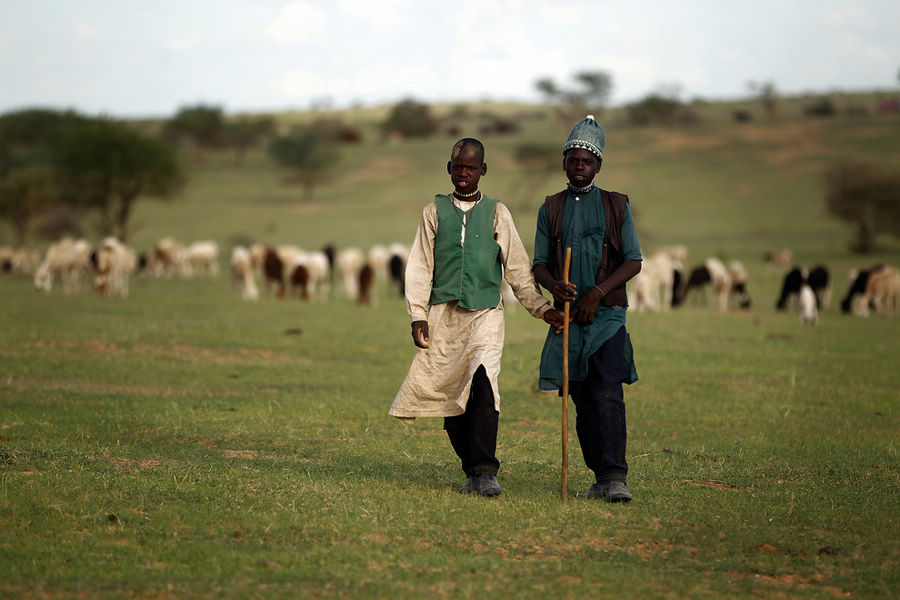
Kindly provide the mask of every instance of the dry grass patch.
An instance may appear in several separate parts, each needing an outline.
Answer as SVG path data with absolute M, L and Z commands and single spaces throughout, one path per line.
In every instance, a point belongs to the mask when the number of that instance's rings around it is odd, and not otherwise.
M 38 341 L 26 346 L 40 350 L 83 351 L 105 356 L 113 356 L 134 355 L 175 359 L 180 362 L 224 365 L 249 364 L 260 362 L 270 363 L 274 362 L 281 363 L 301 362 L 308 363 L 309 359 L 258 348 L 236 348 L 228 349 L 204 347 L 173 343 L 166 345 L 136 344 L 129 346 L 122 346 L 112 342 L 100 340 L 89 340 L 85 341 Z

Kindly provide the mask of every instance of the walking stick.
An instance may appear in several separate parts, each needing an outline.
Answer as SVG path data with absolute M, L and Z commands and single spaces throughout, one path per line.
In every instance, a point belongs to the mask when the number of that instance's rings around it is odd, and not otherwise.
M 566 301 L 564 305 L 563 350 L 562 375 L 563 379 L 562 388 L 562 430 L 561 434 L 562 444 L 561 487 L 561 501 L 566 502 L 568 495 L 568 404 L 569 382 L 569 326 L 570 302 Z M 564 269 L 564 282 L 568 285 L 571 256 L 571 247 L 567 247 L 565 256 Z

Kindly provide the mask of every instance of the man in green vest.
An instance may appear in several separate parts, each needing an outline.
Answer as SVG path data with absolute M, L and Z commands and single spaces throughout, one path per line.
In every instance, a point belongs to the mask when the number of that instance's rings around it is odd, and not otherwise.
M 632 499 L 627 483 L 625 408 L 622 383 L 633 383 L 637 378 L 630 339 L 625 328 L 627 301 L 625 283 L 641 271 L 642 259 L 627 196 L 597 188 L 593 182 L 601 167 L 606 134 L 590 114 L 574 126 L 563 148 L 563 164 L 568 180 L 567 189 L 548 197 L 539 210 L 535 241 L 533 268 L 536 281 L 551 293 L 557 306 L 573 301 L 571 315 L 574 321 L 570 331 L 568 348 L 570 390 L 576 410 L 576 431 L 587 467 L 595 473 L 595 484 L 578 496 L 624 503 Z M 550 330 L 541 355 L 539 387 L 544 390 L 560 390 L 562 386 L 562 339 Z M 572 248 L 569 284 L 565 284 L 563 258 L 566 247 Z
M 536 318 L 541 318 L 561 332 L 564 316 L 537 290 L 528 257 L 508 209 L 496 199 L 488 198 L 478 188 L 480 179 L 487 171 L 482 143 L 472 138 L 464 138 L 454 145 L 447 168 L 454 189 L 450 195 L 439 194 L 424 209 L 408 259 L 405 276 L 405 292 L 413 339 L 417 349 L 412 365 L 388 413 L 408 423 L 418 417 L 444 417 L 444 428 L 468 478 L 458 492 L 495 496 L 503 491 L 496 478 L 500 463 L 496 456 L 500 398 L 497 385 L 504 337 L 504 323 L 501 284 L 505 278 L 520 303 Z

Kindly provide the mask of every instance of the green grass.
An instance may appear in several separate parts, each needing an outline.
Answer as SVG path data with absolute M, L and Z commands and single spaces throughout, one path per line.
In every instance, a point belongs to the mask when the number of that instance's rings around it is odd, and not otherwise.
M 519 309 L 509 312 L 501 384 L 500 479 L 505 492 L 495 500 L 457 495 L 463 476 L 438 419 L 406 425 L 385 414 L 414 354 L 402 300 L 383 294 L 377 306 L 360 307 L 341 298 L 322 305 L 269 298 L 242 304 L 227 281 L 134 279 L 129 299 L 37 293 L 27 279 L 0 277 L 0 597 L 348 597 L 566 597 L 624 593 L 636 598 L 885 598 L 898 594 L 898 424 L 900 319 L 847 317 L 831 307 L 816 328 L 802 326 L 796 315 L 773 310 L 781 275 L 761 262 L 764 250 L 790 247 L 801 264 L 825 261 L 833 268 L 836 301 L 843 295 L 846 269 L 879 261 L 897 262 L 898 244 L 883 238 L 878 255 L 862 258 L 848 254 L 849 231 L 822 210 L 821 171 L 841 150 L 897 168 L 898 120 L 797 121 L 741 127 L 722 123 L 675 131 L 612 127 L 603 178 L 632 197 L 645 251 L 667 243 L 687 243 L 694 262 L 714 253 L 746 262 L 754 310 L 720 315 L 693 304 L 672 313 L 628 316 L 641 381 L 627 388 L 631 505 L 559 500 L 560 401 L 536 390 L 537 362 L 546 328 Z M 305 200 L 257 152 L 238 170 L 227 155 L 212 155 L 205 166 L 194 168 L 189 189 L 173 204 L 140 203 L 132 243 L 141 250 L 168 233 L 182 239 L 263 239 L 316 248 L 329 241 L 342 245 L 411 240 L 422 207 L 433 192 L 447 190 L 446 155 L 453 140 L 434 140 L 382 146 L 373 141 L 347 150 L 333 181 Z M 489 170 L 483 188 L 509 203 L 528 247 L 541 197 L 562 186 L 562 176 L 522 173 L 511 159 L 518 142 L 566 137 L 551 121 L 534 121 L 516 138 L 487 138 Z M 590 485 L 571 425 L 571 489 Z

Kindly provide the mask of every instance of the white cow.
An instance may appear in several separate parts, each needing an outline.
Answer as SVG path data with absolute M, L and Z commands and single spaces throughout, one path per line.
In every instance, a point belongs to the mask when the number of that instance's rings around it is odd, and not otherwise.
M 181 269 L 182 275 L 186 277 L 191 277 L 197 272 L 205 272 L 209 277 L 217 278 L 219 274 L 219 247 L 217 243 L 211 240 L 196 241 L 179 252 L 178 259 Z
M 805 324 L 814 325 L 818 324 L 817 300 L 814 292 L 811 286 L 806 283 L 801 286 L 798 296 L 798 308 L 801 320 Z
M 67 237 L 53 243 L 49 246 L 44 259 L 35 271 L 34 282 L 37 289 L 48 292 L 52 290 L 53 279 L 58 275 L 62 281 L 65 295 L 79 292 L 81 279 L 91 266 L 91 247 L 88 241 L 83 239 L 75 240 Z
M 253 269 L 250 251 L 245 247 L 241 246 L 237 246 L 233 248 L 231 256 L 231 267 L 232 281 L 235 287 L 240 290 L 242 299 L 246 301 L 256 301 L 259 297 L 259 291 L 256 282 Z
M 351 247 L 340 250 L 337 255 L 335 261 L 335 265 L 340 275 L 345 296 L 349 299 L 357 299 L 359 295 L 360 272 L 366 263 L 365 257 L 363 251 L 359 248 L 355 247 Z
M 96 252 L 96 264 L 97 274 L 94 281 L 94 288 L 97 293 L 103 296 L 116 296 L 127 297 L 129 293 L 129 278 L 134 273 L 137 261 L 134 251 L 123 244 L 116 237 L 108 237 L 102 241 Z
M 631 297 L 629 304 L 638 312 L 654 312 L 671 310 L 676 263 L 666 251 L 659 251 L 644 260 L 639 274 L 630 281 Z

